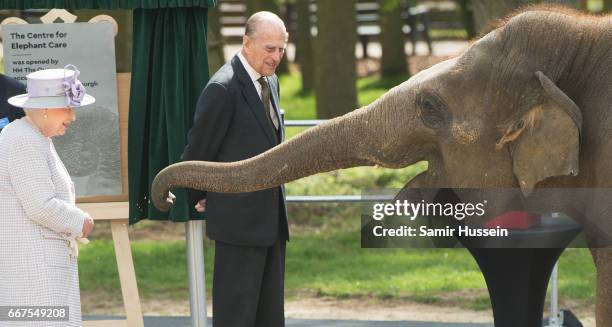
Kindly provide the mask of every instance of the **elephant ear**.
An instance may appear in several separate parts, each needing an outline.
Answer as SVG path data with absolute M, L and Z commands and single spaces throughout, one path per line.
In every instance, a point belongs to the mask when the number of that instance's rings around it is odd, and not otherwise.
M 502 148 L 505 143 L 510 143 L 510 151 L 513 161 L 513 171 L 525 196 L 529 195 L 537 183 L 549 177 L 566 175 L 575 176 L 579 173 L 579 148 L 582 123 L 582 113 L 576 104 L 546 76 L 538 70 L 535 74 L 539 82 L 539 91 L 537 104 L 531 106 L 525 114 L 506 125 L 504 129 L 504 134 L 498 143 L 498 148 Z

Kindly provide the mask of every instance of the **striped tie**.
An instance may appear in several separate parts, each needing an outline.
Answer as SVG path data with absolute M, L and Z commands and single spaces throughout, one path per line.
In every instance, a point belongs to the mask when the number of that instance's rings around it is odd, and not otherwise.
M 256 80 L 261 84 L 262 90 L 262 100 L 264 107 L 266 115 L 266 116 L 271 124 L 274 128 L 275 129 L 277 129 L 278 124 L 274 118 L 276 118 L 276 115 L 272 116 L 271 112 L 270 103 L 270 98 L 271 94 L 269 86 L 267 81 L 265 77 L 263 76 Z

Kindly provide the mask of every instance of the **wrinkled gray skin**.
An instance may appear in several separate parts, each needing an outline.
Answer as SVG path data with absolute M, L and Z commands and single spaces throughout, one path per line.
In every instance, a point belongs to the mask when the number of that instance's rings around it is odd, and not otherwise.
M 245 192 L 269 188 L 317 173 L 350 167 L 376 165 L 393 168 L 401 168 L 423 160 L 429 161 L 428 170 L 409 182 L 405 189 L 442 187 L 465 188 L 515 188 L 531 198 L 536 197 L 539 188 L 612 188 L 612 18 L 574 17 L 565 13 L 534 9 L 518 15 L 480 39 L 461 55 L 423 71 L 388 92 L 372 104 L 322 124 L 254 158 L 234 163 L 186 162 L 171 165 L 158 174 L 153 184 L 152 195 L 155 205 L 161 210 L 169 210 L 168 191 L 174 188 L 189 188 L 218 192 Z M 587 192 L 583 198 L 540 198 L 534 203 L 555 205 L 540 209 L 575 213 L 584 223 L 597 271 L 597 326 L 612 326 L 612 249 L 598 247 L 608 235 L 612 217 L 612 200 L 604 195 Z M 478 194 L 460 194 L 463 200 L 474 200 Z

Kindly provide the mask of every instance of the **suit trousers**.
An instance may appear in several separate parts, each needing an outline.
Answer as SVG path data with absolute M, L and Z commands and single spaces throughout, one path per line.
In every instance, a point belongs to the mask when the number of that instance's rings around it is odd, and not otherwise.
M 278 237 L 276 242 L 270 247 L 256 247 L 235 245 L 216 241 L 215 246 L 215 261 L 213 279 L 213 327 L 284 327 L 284 280 L 286 241 Z

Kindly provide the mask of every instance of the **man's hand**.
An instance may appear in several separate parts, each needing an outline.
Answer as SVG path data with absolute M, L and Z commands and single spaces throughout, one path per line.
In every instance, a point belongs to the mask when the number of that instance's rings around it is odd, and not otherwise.
M 172 192 L 168 192 L 168 195 L 166 199 L 166 203 L 167 203 L 171 206 L 175 204 L 176 198 L 176 197 Z
M 87 213 L 83 224 L 82 233 L 82 238 L 87 238 L 93 229 L 94 225 L 94 221 L 91 216 Z
M 198 201 L 195 206 L 196 211 L 200 213 L 204 212 L 206 208 L 206 200 L 205 198 Z

